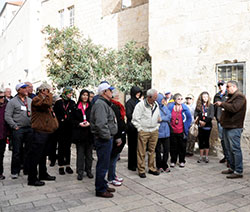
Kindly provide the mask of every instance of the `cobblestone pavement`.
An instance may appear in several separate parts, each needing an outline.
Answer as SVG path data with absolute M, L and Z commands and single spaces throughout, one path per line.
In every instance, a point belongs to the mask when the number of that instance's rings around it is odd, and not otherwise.
M 118 163 L 117 172 L 119 176 L 124 178 L 124 184 L 116 189 L 114 198 L 109 199 L 99 198 L 95 197 L 94 186 L 94 179 L 89 179 L 85 176 L 82 181 L 77 181 L 75 173 L 72 175 L 67 174 L 63 176 L 58 176 L 58 167 L 48 167 L 49 174 L 57 176 L 56 182 L 46 182 L 46 186 L 38 187 L 27 186 L 27 177 L 21 174 L 19 178 L 15 180 L 10 179 L 10 152 L 6 150 L 4 162 L 6 179 L 0 182 L 0 210 L 4 212 L 10 211 L 39 212 L 43 211 L 46 212 L 54 211 L 67 212 L 97 211 L 104 212 L 141 211 L 145 212 L 162 211 L 173 211 L 177 212 L 200 211 L 206 212 L 223 211 L 229 211 L 250 212 L 250 168 L 248 164 L 244 164 L 245 171 L 243 179 L 236 179 L 232 180 L 226 179 L 225 175 L 220 174 L 221 170 L 225 169 L 225 165 L 218 163 L 218 157 L 210 157 L 210 162 L 207 164 L 197 164 L 198 155 L 188 158 L 185 168 L 176 167 L 171 169 L 171 173 L 163 173 L 159 176 L 155 176 L 147 174 L 147 178 L 143 179 L 139 178 L 136 172 L 127 170 L 127 149 L 125 148 L 122 154 L 121 159 Z M 72 147 L 72 167 L 75 167 L 75 151 Z

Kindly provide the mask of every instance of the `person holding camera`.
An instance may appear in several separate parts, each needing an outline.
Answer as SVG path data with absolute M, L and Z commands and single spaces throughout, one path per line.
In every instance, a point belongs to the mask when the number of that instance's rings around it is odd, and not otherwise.
M 89 100 L 89 96 L 90 94 L 88 90 L 84 89 L 80 92 L 80 93 L 78 101 L 76 106 L 72 114 L 72 123 L 73 127 L 72 136 L 72 141 L 76 143 L 76 149 L 77 153 L 76 160 L 76 167 L 78 176 L 77 177 L 78 180 L 82 180 L 84 171 L 86 171 L 87 175 L 89 178 L 93 178 L 93 174 L 91 173 L 92 165 L 93 140 L 92 135 L 90 129 L 90 118 L 91 106 Z
M 46 164 L 46 158 L 48 151 L 49 138 L 52 133 L 58 128 L 58 122 L 52 109 L 52 94 L 50 93 L 51 87 L 46 83 L 44 83 L 38 88 L 39 94 L 33 98 L 31 107 L 32 113 L 31 119 L 33 132 L 33 138 L 29 152 L 28 158 L 29 163 L 28 176 L 28 185 L 33 186 L 42 186 L 46 184 L 40 180 L 53 181 L 57 178 L 54 176 L 50 176 L 47 171 Z M 39 166 L 39 177 L 36 176 L 38 175 L 37 168 L 38 164 Z

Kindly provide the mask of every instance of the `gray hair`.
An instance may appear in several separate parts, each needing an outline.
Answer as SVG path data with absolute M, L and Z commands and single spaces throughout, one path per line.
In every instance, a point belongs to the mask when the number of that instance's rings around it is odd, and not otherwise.
M 174 101 L 179 97 L 183 97 L 182 96 L 180 93 L 176 93 L 176 95 L 175 93 L 173 97 Z
M 44 89 L 46 89 L 51 90 L 51 86 L 45 82 L 46 83 L 42 83 L 38 88 L 39 92 L 40 91 Z
M 236 86 L 238 89 L 238 82 L 233 80 L 229 80 L 231 81 L 226 82 L 232 84 Z
M 151 89 L 147 90 L 147 96 L 152 96 L 156 93 L 157 95 L 157 90 L 155 89 Z

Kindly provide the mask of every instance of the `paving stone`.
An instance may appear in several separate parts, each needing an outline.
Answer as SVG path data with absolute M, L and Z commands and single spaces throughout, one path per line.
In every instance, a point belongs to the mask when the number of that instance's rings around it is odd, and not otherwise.
M 44 195 L 32 195 L 28 197 L 22 197 L 15 199 L 9 200 L 11 205 L 15 205 L 23 203 L 26 203 L 34 201 L 43 199 L 47 199 L 48 198 Z
M 166 211 L 177 212 L 189 212 L 193 211 L 185 207 L 182 206 L 182 205 L 175 203 L 171 203 L 173 204 L 169 204 L 162 206 L 166 209 L 168 210 Z
M 207 204 L 202 201 L 194 201 L 193 203 L 189 204 L 186 205 L 186 207 L 194 211 L 201 211 L 201 208 L 202 210 L 206 208 L 211 207 L 211 206 Z
M 0 209 L 4 207 L 10 206 L 10 204 L 8 200 L 0 200 Z
M 201 211 L 206 212 L 213 212 L 217 211 L 220 212 L 224 212 L 236 209 L 238 207 L 236 206 L 235 206 L 229 203 L 226 203 L 218 205 L 208 208 L 207 208 Z
M 69 209 L 70 208 L 79 206 L 83 203 L 79 200 L 69 200 L 67 201 L 62 202 L 51 204 L 51 205 L 54 209 L 55 210 Z
M 54 198 L 49 198 L 36 201 L 33 201 L 33 203 L 35 207 L 39 207 L 49 205 L 56 203 L 60 203 L 63 202 L 63 199 L 62 199 L 58 197 Z
M 29 209 L 33 209 L 34 211 L 34 207 L 33 204 L 31 202 L 27 203 L 19 204 L 7 207 L 3 207 L 2 210 L 4 212 L 9 212 L 20 211 L 24 211 Z

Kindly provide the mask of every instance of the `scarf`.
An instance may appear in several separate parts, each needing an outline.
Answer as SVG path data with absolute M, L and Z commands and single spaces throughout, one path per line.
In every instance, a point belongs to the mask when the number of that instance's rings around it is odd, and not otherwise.
M 124 106 L 119 102 L 112 99 L 111 102 L 116 105 L 120 108 L 121 119 L 124 120 L 126 114 Z
M 83 121 L 86 121 L 86 116 L 85 112 L 86 110 L 89 106 L 88 102 L 87 104 L 86 102 L 86 107 L 84 108 L 82 103 L 81 101 L 78 105 L 78 110 L 79 108 L 82 112 L 83 116 Z
M 71 100 L 66 96 L 70 93 L 72 93 L 73 89 L 71 87 L 68 86 L 64 88 L 62 94 L 61 95 L 64 100 Z

